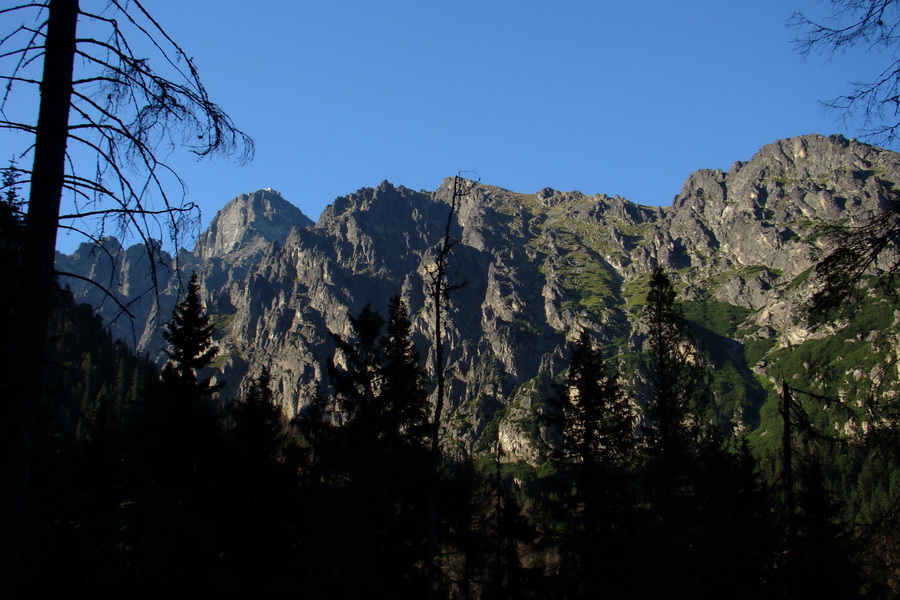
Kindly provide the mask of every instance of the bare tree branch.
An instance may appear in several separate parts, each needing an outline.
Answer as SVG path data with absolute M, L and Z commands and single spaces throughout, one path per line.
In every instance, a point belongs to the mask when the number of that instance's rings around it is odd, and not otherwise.
M 79 280 L 84 281 L 102 290 L 107 298 L 116 303 L 123 312 L 133 319 L 134 315 L 129 311 L 127 306 L 119 301 L 111 290 L 93 279 L 69 272 L 56 270 L 57 275 Z
M 890 146 L 897 142 L 900 131 L 900 5 L 897 0 L 832 0 L 832 13 L 821 20 L 815 20 L 800 12 L 794 13 L 787 23 L 800 34 L 793 41 L 795 50 L 805 57 L 815 53 L 828 57 L 859 47 L 871 55 L 887 55 L 889 63 L 871 82 L 851 82 L 851 93 L 822 103 L 826 108 L 836 111 L 846 119 L 861 119 L 865 138 L 876 143 Z
M 159 308 L 159 266 L 170 261 L 156 235 L 165 232 L 177 251 L 186 227 L 197 227 L 200 219 L 195 205 L 185 200 L 185 184 L 162 158 L 180 146 L 201 158 L 215 154 L 235 155 L 242 163 L 251 160 L 254 144 L 209 97 L 191 60 L 137 0 L 101 0 L 102 15 L 80 10 L 79 0 L 18 0 L 18 4 L 0 9 L 4 21 L 0 33 L 0 67 L 3 90 L 0 94 L 0 132 L 22 149 L 15 154 L 32 157 L 32 168 L 19 170 L 29 198 L 22 244 L 11 272 L 2 274 L 18 286 L 3 324 L 0 339 L 15 340 L 18 345 L 3 344 L 3 364 L 7 365 L 0 380 L 5 392 L 0 408 L 0 516 L 0 596 L 13 596 L 28 499 L 28 441 L 34 430 L 34 383 L 41 381 L 48 347 L 47 336 L 55 278 L 55 239 L 59 228 L 88 235 L 114 265 L 119 260 L 114 249 L 103 247 L 102 235 L 111 223 L 143 243 L 149 259 L 147 289 L 131 301 L 153 294 Z M 119 315 L 130 315 L 130 306 L 114 293 L 114 274 L 108 283 L 92 281 L 119 310 Z M 88 21 L 99 34 L 78 37 L 79 28 Z M 151 58 L 137 57 L 132 49 L 145 48 L 149 41 Z M 63 193 L 74 203 L 75 209 L 60 210 Z M 32 113 L 36 98 L 39 110 L 36 122 Z M 86 281 L 83 275 L 65 274 Z M 14 103 L 14 94 L 24 99 Z
M 890 297 L 897 297 L 897 279 L 900 274 L 900 256 L 894 253 L 900 246 L 900 192 L 890 190 L 890 206 L 858 227 L 832 227 L 826 231 L 836 242 L 836 249 L 814 267 L 821 288 L 812 296 L 809 317 L 810 322 L 816 323 L 835 315 L 840 315 L 856 306 L 866 278 L 875 277 L 881 290 Z

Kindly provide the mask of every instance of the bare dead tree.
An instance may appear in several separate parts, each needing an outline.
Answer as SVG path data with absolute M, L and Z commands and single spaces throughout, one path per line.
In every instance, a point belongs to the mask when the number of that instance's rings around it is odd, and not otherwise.
M 891 146 L 897 142 L 900 131 L 900 4 L 895 0 L 831 0 L 831 12 L 821 20 L 814 20 L 800 12 L 794 13 L 787 24 L 800 34 L 794 41 L 794 47 L 802 55 L 819 54 L 828 57 L 859 47 L 870 55 L 884 57 L 885 65 L 871 81 L 851 81 L 851 92 L 823 103 L 825 107 L 835 110 L 846 118 L 861 118 L 866 133 L 865 137 L 875 143 Z
M 429 535 L 426 562 L 428 590 L 426 596 L 432 598 L 437 586 L 437 572 L 435 562 L 437 550 L 437 489 L 442 457 L 440 446 L 440 431 L 446 392 L 446 376 L 444 362 L 444 309 L 450 293 L 465 286 L 468 282 L 454 277 L 450 270 L 449 258 L 452 250 L 458 243 L 451 235 L 452 224 L 461 200 L 471 192 L 476 183 L 462 178 L 459 174 L 453 179 L 453 188 L 450 200 L 450 211 L 447 217 L 443 238 L 438 248 L 434 263 L 428 270 L 428 290 L 434 305 L 434 338 L 436 395 L 431 432 L 431 451 L 433 463 L 432 479 L 429 494 Z
M 433 266 L 428 271 L 428 286 L 429 294 L 434 304 L 435 364 L 435 374 L 437 386 L 431 441 L 432 454 L 439 455 L 439 435 L 445 395 L 444 348 L 443 340 L 444 328 L 444 308 L 450 293 L 465 286 L 468 282 L 453 276 L 449 270 L 449 260 L 451 252 L 458 242 L 451 235 L 452 223 L 462 199 L 470 193 L 475 184 L 457 175 L 454 179 L 449 211 L 445 227 L 444 236 L 438 249 Z
M 64 5 L 74 12 L 75 25 L 85 23 L 107 35 L 105 39 L 75 37 L 71 55 L 74 69 L 64 67 L 57 73 L 64 96 L 51 99 L 60 115 L 67 114 L 70 122 L 55 134 L 67 143 L 62 186 L 76 203 L 73 213 L 51 215 L 60 227 L 93 236 L 94 232 L 83 227 L 91 219 L 101 235 L 110 225 L 146 240 L 159 233 L 176 242 L 197 213 L 194 204 L 184 204 L 183 183 L 161 157 L 177 147 L 185 147 L 200 158 L 218 154 L 236 154 L 242 163 L 252 158 L 253 141 L 235 127 L 228 116 L 209 97 L 191 60 L 137 1 L 111 0 L 100 14 L 79 10 L 78 4 L 48 0 L 0 10 L 0 15 L 25 17 L 34 12 L 35 27 L 25 22 L 0 40 L 7 72 L 0 76 L 6 83 L 0 106 L 0 128 L 25 134 L 25 140 L 36 140 L 41 125 L 13 119 L 15 94 L 50 84 L 33 72 L 55 39 L 46 32 L 50 17 Z M 153 47 L 158 63 L 181 81 L 174 81 L 156 72 L 157 64 L 137 55 L 136 42 Z M 74 172 L 75 167 L 87 168 L 83 155 L 93 158 L 92 173 Z M 32 172 L 22 171 L 28 178 L 18 180 L 25 185 L 37 180 Z M 37 151 L 38 143 L 27 144 L 25 154 Z
M 27 190 L 28 201 L 18 269 L 18 287 L 2 330 L 2 376 L 0 380 L 0 477 L 4 483 L 0 496 L 0 596 L 13 598 L 28 494 L 28 450 L 34 427 L 34 410 L 47 349 L 47 329 L 55 287 L 55 244 L 59 228 L 80 232 L 96 242 L 112 224 L 122 233 L 137 236 L 152 253 L 162 247 L 152 240 L 165 237 L 177 246 L 185 228 L 198 225 L 197 207 L 184 201 L 184 185 L 164 160 L 173 148 L 185 146 L 200 158 L 216 154 L 236 154 L 243 162 L 251 158 L 254 144 L 209 97 L 191 60 L 137 0 L 102 0 L 95 13 L 80 9 L 79 0 L 32 0 L 0 10 L 5 23 L 18 23 L 0 37 L 0 78 L 6 83 L 0 101 L 0 130 L 11 143 L 21 145 L 18 161 L 32 160 L 31 169 L 17 169 L 18 184 Z M 22 108 L 40 100 L 36 122 Z M 74 210 L 60 213 L 64 193 L 73 200 Z M 155 53 L 155 62 L 140 56 L 138 52 Z M 92 33 L 79 38 L 82 28 Z
M 210 99 L 193 62 L 137 0 L 98 1 L 99 12 L 81 10 L 77 3 L 59 3 L 43 0 L 0 10 L 0 15 L 20 18 L 23 23 L 0 38 L 1 57 L 5 87 L 0 103 L 0 128 L 23 142 L 22 159 L 31 153 L 35 168 L 19 171 L 19 184 L 37 185 L 30 195 L 28 220 L 35 221 L 28 238 L 46 249 L 60 228 L 81 234 L 103 249 L 103 236 L 110 232 L 122 237 L 135 237 L 148 251 L 152 292 L 157 290 L 156 265 L 162 263 L 162 239 L 177 250 L 185 236 L 196 232 L 200 222 L 197 206 L 185 200 L 185 185 L 165 160 L 176 147 L 185 147 L 199 158 L 220 154 L 236 155 L 241 163 L 251 159 L 254 142 L 236 128 L 227 115 Z M 51 82 L 36 71 L 54 38 L 46 32 L 52 14 L 64 4 L 74 5 L 75 28 L 82 24 L 91 31 L 91 37 L 75 37 L 72 68 L 63 68 L 55 75 L 61 85 L 50 99 L 43 91 Z M 15 100 L 21 97 L 36 98 L 35 87 L 41 89 L 42 104 L 69 118 L 51 129 L 21 118 Z M 52 162 L 36 155 L 39 148 L 53 147 L 66 166 L 54 165 L 54 173 L 62 173 L 62 194 L 44 188 L 59 186 L 46 170 Z M 64 194 L 74 208 L 60 214 L 60 204 L 40 198 L 59 198 Z M 35 239 L 39 223 L 44 223 L 40 243 Z M 94 282 L 109 288 L 113 282 Z M 141 57 L 148 52 L 154 60 Z

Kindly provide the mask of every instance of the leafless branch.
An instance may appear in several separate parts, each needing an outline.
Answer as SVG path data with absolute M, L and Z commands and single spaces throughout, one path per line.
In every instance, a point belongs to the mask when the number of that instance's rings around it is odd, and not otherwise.
M 827 233 L 836 241 L 836 249 L 816 265 L 815 273 L 821 285 L 820 289 L 812 296 L 809 317 L 811 322 L 816 323 L 827 317 L 850 309 L 858 304 L 855 300 L 862 289 L 864 280 L 868 277 L 877 277 L 880 288 L 889 296 L 897 297 L 896 283 L 900 270 L 900 255 L 889 256 L 891 250 L 896 251 L 900 245 L 900 193 L 892 190 L 890 194 L 890 203 L 887 208 L 860 226 L 849 228 L 832 227 Z M 876 270 L 876 266 L 885 259 L 889 262 L 880 270 Z
M 116 303 L 123 312 L 133 319 L 134 317 L 125 304 L 121 303 L 116 297 L 114 293 L 109 289 L 93 279 L 69 272 L 61 271 L 57 271 L 57 275 L 79 280 L 84 281 L 100 289 L 104 292 L 105 297 Z
M 68 214 L 64 214 L 60 215 L 59 219 L 77 219 L 100 215 L 131 214 L 131 213 L 143 215 L 168 215 L 173 210 L 181 212 L 192 212 L 197 206 L 190 204 L 180 207 L 174 207 L 171 209 L 147 210 L 137 210 L 129 208 L 109 209 Z
M 822 103 L 825 107 L 836 111 L 846 118 L 861 118 L 865 139 L 885 145 L 890 145 L 897 141 L 900 130 L 900 54 L 900 7 L 897 0 L 833 0 L 831 14 L 821 20 L 815 20 L 800 12 L 794 13 L 787 24 L 800 34 L 793 41 L 795 50 L 805 57 L 815 53 L 828 57 L 859 46 L 871 54 L 888 54 L 890 62 L 872 82 L 851 82 L 851 93 Z

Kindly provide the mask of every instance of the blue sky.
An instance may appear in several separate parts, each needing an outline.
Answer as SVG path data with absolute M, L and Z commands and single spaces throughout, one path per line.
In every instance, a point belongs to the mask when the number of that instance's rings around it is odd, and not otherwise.
M 734 161 L 749 159 L 762 146 L 781 138 L 808 133 L 858 135 L 858 128 L 821 109 L 818 101 L 845 93 L 848 80 L 863 79 L 877 69 L 880 57 L 856 52 L 829 60 L 815 55 L 804 61 L 792 48 L 787 20 L 795 9 L 816 13 L 828 8 L 814 0 L 589 1 L 275 0 L 156 0 L 146 3 L 157 19 L 193 58 L 211 95 L 257 143 L 256 160 L 244 168 L 222 159 L 198 163 L 189 157 L 173 159 L 206 223 L 232 196 L 266 187 L 276 189 L 313 219 L 336 197 L 386 180 L 415 189 L 432 189 L 459 170 L 474 171 L 483 182 L 527 193 L 545 187 L 622 196 L 637 203 L 669 205 L 690 172 L 702 168 L 728 169 Z M 60 248 L 74 247 L 75 241 L 61 237 Z

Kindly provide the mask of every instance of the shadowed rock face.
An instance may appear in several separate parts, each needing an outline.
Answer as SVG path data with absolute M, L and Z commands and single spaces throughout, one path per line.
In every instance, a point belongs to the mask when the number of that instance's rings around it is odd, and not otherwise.
M 900 182 L 900 155 L 841 138 L 808 135 L 764 146 L 748 163 L 736 162 L 729 172 L 702 170 L 690 175 L 670 208 L 644 207 L 621 198 L 544 189 L 527 195 L 477 183 L 463 200 L 451 229 L 456 240 L 450 268 L 465 286 L 451 294 L 447 312 L 446 351 L 449 376 L 448 445 L 483 451 L 499 437 L 507 452 L 532 460 L 536 455 L 536 412 L 566 363 L 565 343 L 586 328 L 600 340 L 627 350 L 641 346 L 639 311 L 647 273 L 658 264 L 669 269 L 685 300 L 722 302 L 744 308 L 740 331 L 723 352 L 733 354 L 748 337 L 764 335 L 795 342 L 814 335 L 796 323 L 801 306 L 810 293 L 803 276 L 828 245 L 816 228 L 827 222 L 860 222 L 882 207 L 894 182 Z M 349 336 L 348 317 L 369 302 L 383 313 L 389 297 L 400 292 L 410 308 L 415 338 L 430 373 L 435 369 L 431 348 L 434 308 L 427 292 L 427 273 L 443 235 L 453 183 L 449 178 L 435 192 L 417 192 L 386 182 L 334 200 L 315 224 L 271 189 L 237 197 L 219 212 L 192 252 L 182 252 L 179 264 L 200 274 L 208 310 L 216 321 L 221 357 L 216 365 L 234 393 L 245 378 L 268 366 L 286 413 L 292 414 L 307 402 L 316 383 L 328 384 L 324 363 L 334 350 L 328 331 Z M 133 300 L 134 325 L 120 318 L 113 330 L 153 356 L 162 351 L 158 314 L 168 318 L 180 288 L 170 265 L 161 266 L 159 302 L 146 294 L 147 261 L 141 248 L 122 250 L 114 239 L 103 240 L 115 261 L 87 246 L 57 260 L 64 270 L 101 279 L 126 303 Z M 113 319 L 114 306 L 78 280 L 68 281 L 77 297 L 98 307 L 104 318 Z M 762 365 L 742 365 L 748 377 Z
M 200 261 L 215 258 L 228 259 L 231 263 L 247 262 L 264 250 L 275 240 L 284 241 L 293 228 L 304 228 L 312 226 L 313 222 L 298 209 L 285 200 L 278 192 L 269 188 L 249 194 L 243 194 L 232 200 L 217 213 L 206 231 L 199 236 L 193 253 Z

